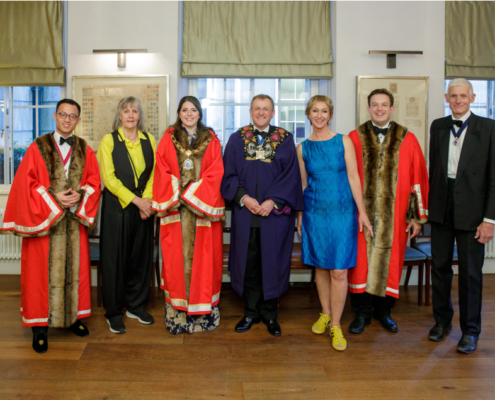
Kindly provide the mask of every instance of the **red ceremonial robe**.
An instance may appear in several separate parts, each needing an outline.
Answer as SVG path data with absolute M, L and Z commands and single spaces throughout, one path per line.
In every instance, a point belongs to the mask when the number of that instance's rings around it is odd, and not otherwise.
M 223 226 L 222 222 L 225 218 L 225 204 L 220 192 L 220 186 L 224 171 L 221 153 L 221 144 L 214 134 L 206 130 L 199 130 L 191 148 L 183 132 L 170 129 L 165 132 L 157 149 L 153 191 L 153 208 L 161 219 L 161 239 L 163 262 L 160 287 L 165 290 L 165 299 L 174 309 L 186 311 L 188 315 L 211 314 L 211 308 L 219 303 L 223 265 Z M 190 286 L 186 275 L 190 273 Z
M 392 121 L 388 132 L 382 144 L 373 130 L 371 121 L 368 121 L 349 134 L 355 149 L 359 174 L 363 188 L 363 197 L 366 211 L 374 230 L 374 238 L 366 238 L 364 231 L 358 234 L 358 250 L 356 267 L 350 269 L 348 274 L 349 290 L 354 293 L 366 292 L 382 297 L 386 295 L 399 298 L 399 285 L 403 268 L 406 245 L 408 239 L 407 224 L 413 219 L 419 223 L 427 222 L 428 176 L 425 160 L 420 146 L 414 134 Z
M 94 224 L 101 190 L 99 168 L 94 153 L 84 140 L 75 136 L 71 154 L 71 160 L 67 177 L 52 134 L 47 134 L 38 138 L 29 147 L 18 169 L 9 195 L 1 233 L 23 237 L 21 261 L 21 313 L 24 326 L 46 326 L 58 328 L 70 327 L 77 319 L 91 316 L 90 291 L 90 260 L 87 227 L 91 228 Z M 74 213 L 62 206 L 55 194 L 70 188 L 80 193 L 81 197 Z

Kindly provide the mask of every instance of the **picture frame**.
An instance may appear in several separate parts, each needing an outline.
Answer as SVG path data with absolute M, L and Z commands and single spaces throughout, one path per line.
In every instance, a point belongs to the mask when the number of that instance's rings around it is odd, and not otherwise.
M 391 117 L 392 120 L 405 127 L 416 136 L 422 149 L 424 155 L 426 156 L 428 145 L 428 101 L 429 77 L 423 76 L 357 76 L 357 80 L 356 124 L 358 126 L 370 119 L 367 97 L 374 89 L 384 88 L 390 91 L 394 97 L 394 105 L 395 109 Z
M 141 100 L 145 121 L 145 131 L 153 135 L 158 143 L 169 124 L 169 75 L 127 75 L 105 76 L 72 76 L 72 98 L 81 105 L 81 121 L 74 130 L 76 135 L 85 139 L 93 150 L 97 151 L 101 138 L 112 131 L 112 124 L 119 101 L 126 96 L 135 96 Z

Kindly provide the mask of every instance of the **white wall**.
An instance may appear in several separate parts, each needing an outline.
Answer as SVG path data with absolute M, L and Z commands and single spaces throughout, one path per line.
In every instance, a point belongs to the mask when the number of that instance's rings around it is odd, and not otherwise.
M 335 102 L 334 127 L 338 133 L 348 133 L 355 128 L 356 76 L 360 75 L 383 76 L 429 76 L 429 126 L 433 120 L 443 116 L 445 16 L 445 5 L 443 1 L 420 2 L 415 1 L 407 2 L 402 1 L 392 2 L 348 2 L 341 1 L 332 3 L 334 56 L 335 60 L 334 75 L 332 82 L 332 92 Z M 397 69 L 386 69 L 386 55 L 368 55 L 369 50 L 422 50 L 424 55 L 397 55 Z
M 177 89 L 180 84 L 179 45 L 179 21 L 180 5 L 178 1 L 156 2 L 91 2 L 80 2 L 72 1 L 68 3 L 67 95 L 71 97 L 72 75 L 130 75 L 153 74 L 170 74 L 170 93 L 169 91 L 171 118 L 174 118 L 177 105 Z M 117 54 L 93 54 L 93 49 L 126 49 L 147 48 L 148 54 L 127 54 L 127 69 L 117 68 Z

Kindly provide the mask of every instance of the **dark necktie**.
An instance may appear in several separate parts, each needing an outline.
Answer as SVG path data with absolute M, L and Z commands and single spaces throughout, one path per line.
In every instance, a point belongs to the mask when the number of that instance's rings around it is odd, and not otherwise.
M 387 134 L 388 130 L 388 128 L 380 128 L 376 126 L 373 125 L 373 130 L 376 135 L 380 134 L 385 135 Z
M 452 120 L 452 126 L 455 125 L 460 128 L 462 126 L 463 122 L 462 120 Z
M 63 145 L 65 143 L 69 144 L 71 147 L 73 144 L 73 137 L 71 134 L 71 136 L 67 138 L 61 137 L 60 136 L 59 145 Z

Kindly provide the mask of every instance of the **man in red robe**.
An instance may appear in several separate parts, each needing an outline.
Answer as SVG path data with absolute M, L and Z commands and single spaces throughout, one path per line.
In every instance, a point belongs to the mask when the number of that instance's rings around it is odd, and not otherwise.
M 46 352 L 48 347 L 47 337 L 48 327 L 59 328 L 68 328 L 79 337 L 89 336 L 88 330 L 79 320 L 91 316 L 90 293 L 90 260 L 87 228 L 94 226 L 101 188 L 99 169 L 94 153 L 84 140 L 71 134 L 80 120 L 80 106 L 74 100 L 64 99 L 58 103 L 54 117 L 57 131 L 38 137 L 29 147 L 18 169 L 9 195 L 1 233 L 23 237 L 21 261 L 21 315 L 24 326 L 33 327 L 33 349 L 40 354 Z
M 358 334 L 363 332 L 365 327 L 371 323 L 371 317 L 377 319 L 385 329 L 391 332 L 397 332 L 399 327 L 391 317 L 391 310 L 399 296 L 399 284 L 402 272 L 408 234 L 411 230 L 411 238 L 418 234 L 422 224 L 427 221 L 428 176 L 425 160 L 420 146 L 415 136 L 404 127 L 391 120 L 394 101 L 393 95 L 385 89 L 375 89 L 368 97 L 368 109 L 371 119 L 358 127 L 349 134 L 355 149 L 359 173 L 363 187 L 363 195 L 367 214 L 373 226 L 374 237 L 366 237 L 364 231 L 358 234 L 358 250 L 356 267 L 349 270 L 349 289 L 351 293 L 351 304 L 357 315 L 349 328 L 349 332 Z

